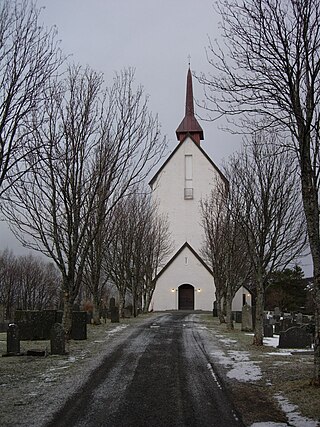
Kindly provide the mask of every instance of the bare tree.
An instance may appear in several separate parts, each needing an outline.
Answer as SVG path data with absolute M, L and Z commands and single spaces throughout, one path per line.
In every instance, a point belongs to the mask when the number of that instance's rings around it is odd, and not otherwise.
M 264 118 L 264 127 L 275 127 L 279 130 L 290 135 L 290 145 L 287 138 L 283 144 L 294 148 L 300 169 L 302 200 L 307 223 L 308 237 L 313 261 L 314 295 L 316 306 L 315 361 L 314 383 L 320 385 L 320 241 L 319 218 L 319 180 L 320 92 L 320 0 L 290 0 L 281 2 L 277 0 L 251 0 L 244 2 L 236 0 L 226 0 L 217 8 L 222 18 L 222 28 L 225 45 L 221 47 L 210 43 L 208 54 L 209 63 L 215 68 L 215 74 L 207 77 L 203 75 L 200 80 L 206 85 L 207 107 L 218 115 L 227 114 L 231 120 L 239 117 L 241 125 L 245 125 L 250 128 L 251 119 L 261 114 Z
M 3 196 L 8 186 L 15 182 L 25 171 L 20 161 L 24 156 L 29 154 L 36 149 L 36 142 L 31 135 L 31 130 L 28 124 L 31 116 L 39 109 L 45 98 L 45 87 L 50 79 L 57 71 L 62 62 L 62 58 L 57 44 L 55 28 L 47 31 L 39 21 L 40 11 L 32 1 L 3 0 L 0 7 L 0 196 Z
M 0 304 L 3 306 L 4 318 L 8 320 L 14 320 L 14 311 L 16 307 L 16 299 L 17 283 L 16 278 L 17 266 L 17 262 L 13 252 L 6 249 L 0 255 Z
M 282 269 L 295 260 L 301 254 L 305 247 L 306 240 L 305 219 L 303 214 L 300 189 L 292 154 L 286 151 L 280 154 L 275 144 L 267 143 L 267 138 L 275 139 L 275 134 L 268 135 L 258 132 L 240 154 L 231 157 L 229 169 L 227 176 L 232 177 L 232 181 L 236 194 L 237 201 L 236 203 L 238 223 L 242 229 L 241 234 L 245 241 L 252 268 L 252 276 L 256 289 L 256 301 L 254 339 L 254 345 L 263 345 L 263 326 L 264 294 L 266 286 L 273 271 Z
M 230 179 L 228 189 L 224 186 L 211 193 L 207 199 L 201 201 L 202 222 L 205 235 L 205 240 L 202 252 L 211 267 L 214 274 L 216 291 L 217 313 L 221 323 L 226 322 L 228 331 L 233 329 L 232 308 L 232 302 L 235 295 L 242 285 L 246 284 L 251 274 L 251 267 L 249 257 L 241 227 L 239 222 L 238 189 L 234 184 L 232 175 L 228 177 Z
M 101 222 L 112 208 L 123 196 L 130 186 L 143 178 L 160 158 L 165 147 L 164 141 L 160 139 L 159 125 L 157 119 L 152 116 L 148 110 L 148 101 L 144 96 L 142 87 L 134 88 L 134 72 L 129 70 L 117 75 L 111 88 L 103 90 L 103 77 L 88 68 L 84 70 L 77 66 L 70 67 L 66 79 L 50 86 L 44 115 L 46 120 L 33 131 L 33 137 L 40 143 L 37 152 L 27 159 L 29 171 L 24 180 L 20 180 L 10 191 L 10 199 L 3 209 L 12 229 L 19 240 L 26 246 L 43 252 L 53 260 L 61 272 L 64 297 L 64 308 L 63 323 L 67 336 L 71 329 L 72 315 L 72 307 L 82 282 L 84 270 L 92 243 L 101 230 Z M 37 161 L 32 160 L 36 153 Z
M 8 320 L 14 320 L 14 313 L 16 309 L 33 310 L 40 310 L 52 308 L 57 308 L 59 303 L 61 286 L 61 277 L 54 265 L 32 255 L 20 256 L 18 257 L 8 250 L 5 250 L 0 253 L 0 303 L 4 308 L 4 317 Z
M 203 224 L 205 238 L 203 247 L 201 250 L 202 254 L 210 266 L 213 272 L 214 278 L 217 309 L 217 313 L 220 323 L 225 323 L 225 311 L 223 306 L 226 299 L 226 272 L 225 259 L 226 249 L 225 220 L 227 208 L 226 204 L 227 192 L 218 188 L 218 192 L 211 193 L 209 197 L 201 202 L 202 226 Z
M 164 217 L 158 215 L 156 207 L 151 201 L 150 194 L 145 193 L 141 188 L 137 187 L 135 191 L 130 194 L 120 203 L 114 213 L 115 231 L 106 251 L 106 268 L 119 292 L 119 304 L 121 313 L 125 303 L 126 296 L 129 290 L 132 297 L 133 313 L 136 317 L 138 305 L 144 312 L 148 311 L 155 286 L 157 272 L 164 258 L 169 253 L 171 246 L 168 224 Z

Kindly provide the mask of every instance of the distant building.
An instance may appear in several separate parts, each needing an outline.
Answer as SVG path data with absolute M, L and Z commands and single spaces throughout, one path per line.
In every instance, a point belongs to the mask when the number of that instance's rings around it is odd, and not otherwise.
M 194 114 L 194 107 L 191 69 L 189 68 L 187 77 L 185 116 L 176 131 L 178 145 L 150 181 L 153 197 L 158 204 L 160 213 L 167 214 L 173 245 L 173 249 L 165 264 L 158 274 L 151 306 L 155 311 L 162 310 L 212 310 L 215 299 L 215 290 L 213 273 L 202 257 L 200 252 L 204 239 L 204 233 L 201 224 L 200 201 L 218 188 L 221 182 L 227 185 L 227 179 L 199 144 L 204 138 L 204 133 Z M 240 311 L 245 302 L 251 304 L 251 299 L 247 290 L 241 288 L 235 297 L 233 303 L 233 311 Z

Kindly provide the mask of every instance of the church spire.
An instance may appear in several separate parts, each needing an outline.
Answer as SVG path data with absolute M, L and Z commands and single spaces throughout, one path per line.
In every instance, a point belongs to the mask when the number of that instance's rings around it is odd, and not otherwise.
M 203 131 L 200 125 L 196 119 L 194 115 L 193 87 L 192 86 L 192 76 L 190 68 L 190 63 L 187 75 L 186 95 L 185 116 L 176 131 L 177 139 L 181 142 L 185 137 L 189 133 L 196 142 L 200 145 L 200 140 L 204 139 Z

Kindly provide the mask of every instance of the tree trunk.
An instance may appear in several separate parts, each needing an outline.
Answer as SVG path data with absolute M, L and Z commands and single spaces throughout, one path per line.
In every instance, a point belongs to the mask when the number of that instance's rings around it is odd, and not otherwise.
M 310 141 L 306 140 L 301 146 L 305 149 L 301 151 L 301 176 L 302 198 L 307 225 L 308 237 L 313 264 L 314 289 L 313 290 L 315 306 L 315 336 L 314 359 L 314 373 L 312 381 L 313 384 L 320 386 L 320 242 L 319 219 L 318 192 L 316 186 L 316 181 L 310 158 Z
M 318 277 L 318 283 L 313 283 L 316 288 L 314 292 L 315 296 L 315 332 L 314 353 L 314 373 L 312 381 L 312 385 L 320 386 L 320 284 L 320 280 Z
M 152 297 L 153 292 L 147 291 L 146 291 L 143 296 L 143 313 L 145 313 L 145 314 L 149 312 L 149 309 Z
M 66 338 L 67 340 L 71 338 L 72 318 L 72 313 L 73 301 L 69 298 L 69 293 L 65 291 L 63 296 L 64 306 L 63 312 L 62 325 L 64 329 Z
M 125 291 L 124 293 L 119 291 L 119 315 L 122 319 L 124 316 L 125 299 Z
M 254 337 L 253 344 L 257 346 L 263 346 L 263 327 L 264 305 L 264 287 L 261 279 L 258 279 L 257 284 L 257 289 L 255 318 L 254 333 Z
M 226 317 L 226 322 L 227 330 L 231 331 L 232 329 L 233 331 L 234 327 L 232 316 L 232 297 L 230 289 L 230 287 L 228 284 L 227 289 L 225 301 Z
M 96 296 L 94 296 L 93 301 L 93 324 L 95 325 L 99 325 L 101 324 L 100 315 L 100 301 L 98 297 Z
M 216 295 L 217 309 L 217 316 L 219 320 L 220 324 L 226 323 L 225 322 L 225 318 L 223 314 L 222 305 L 222 297 L 221 293 L 216 291 Z

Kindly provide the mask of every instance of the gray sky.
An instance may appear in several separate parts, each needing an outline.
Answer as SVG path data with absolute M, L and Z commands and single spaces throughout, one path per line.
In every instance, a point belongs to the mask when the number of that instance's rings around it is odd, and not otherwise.
M 177 143 L 175 131 L 184 116 L 186 77 L 188 66 L 188 56 L 191 55 L 191 69 L 197 73 L 210 71 L 210 67 L 207 61 L 205 49 L 208 44 L 208 35 L 213 39 L 219 35 L 218 18 L 213 9 L 213 0 L 202 0 L 197 2 L 191 0 L 38 0 L 38 7 L 45 7 L 41 14 L 42 21 L 49 27 L 56 25 L 63 52 L 70 55 L 69 61 L 89 66 L 104 74 L 106 85 L 111 84 L 114 73 L 126 67 L 134 67 L 136 71 L 136 82 L 143 85 L 145 91 L 150 97 L 149 107 L 153 113 L 157 113 L 162 126 L 162 132 L 167 135 L 169 152 L 173 150 Z M 200 121 L 204 131 L 205 139 L 201 145 L 219 167 L 223 158 L 228 156 L 240 143 L 241 138 L 232 136 L 218 129 L 218 123 Z M 0 229 L 0 250 L 6 247 L 12 248 L 17 254 L 25 251 L 17 245 L 10 231 L 1 224 Z M 193 78 L 194 97 L 200 101 L 203 97 L 201 85 Z M 201 113 L 196 107 L 196 112 Z
M 150 108 L 153 113 L 158 113 L 163 133 L 168 136 L 169 151 L 173 150 L 177 143 L 175 131 L 184 115 L 186 77 L 188 66 L 188 56 L 191 55 L 191 70 L 197 73 L 207 73 L 212 70 L 206 58 L 205 50 L 208 45 L 208 36 L 213 40 L 219 37 L 219 19 L 213 8 L 213 0 L 129 0 L 38 0 L 38 6 L 46 7 L 41 14 L 42 19 L 48 27 L 56 24 L 64 53 L 72 55 L 68 60 L 83 65 L 87 65 L 104 74 L 107 86 L 111 82 L 114 72 L 119 71 L 126 67 L 134 67 L 136 71 L 136 82 L 143 85 L 146 93 L 150 96 Z M 220 129 L 222 122 L 208 122 L 199 120 L 205 136 L 202 146 L 216 164 L 220 167 L 223 160 L 240 147 L 241 137 L 228 134 Z M 0 225 L 0 250 L 6 247 L 12 248 L 16 254 L 23 253 L 24 249 L 17 245 L 9 230 Z M 203 98 L 203 88 L 193 79 L 194 96 L 200 102 Z M 196 106 L 196 113 L 204 114 Z

